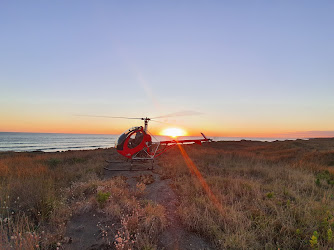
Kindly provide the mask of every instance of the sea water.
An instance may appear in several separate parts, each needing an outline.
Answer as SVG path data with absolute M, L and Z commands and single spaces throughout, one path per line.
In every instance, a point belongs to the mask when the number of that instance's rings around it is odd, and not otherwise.
M 36 151 L 51 152 L 73 150 L 85 150 L 101 148 L 107 148 L 114 147 L 116 141 L 119 135 L 107 134 L 71 134 L 49 133 L 29 133 L 7 132 L 0 132 L 0 151 L 13 151 L 17 152 L 30 151 Z M 271 141 L 277 140 L 279 138 L 260 138 L 226 137 L 213 137 L 212 139 L 216 141 L 238 141 L 244 139 L 248 140 Z M 173 140 L 173 138 L 162 136 L 152 136 L 152 141 L 154 142 L 162 140 Z M 204 139 L 200 136 L 196 137 L 179 137 L 179 139 Z
M 27 151 L 36 151 L 53 152 L 57 151 L 78 150 L 89 149 L 114 147 L 114 142 L 118 135 L 75 134 L 42 133 L 28 133 L 0 132 L 0 151 L 14 151 L 18 152 Z

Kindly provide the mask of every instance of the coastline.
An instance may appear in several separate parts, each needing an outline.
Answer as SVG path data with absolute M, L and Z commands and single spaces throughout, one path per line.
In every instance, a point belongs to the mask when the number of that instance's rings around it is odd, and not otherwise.
M 8 144 L 6 147 L 6 143 L 11 145 L 11 142 L 5 142 L 0 140 L 0 154 L 12 152 L 35 153 L 46 153 L 57 152 L 78 151 L 87 150 L 106 149 L 113 148 L 116 139 L 118 135 L 97 135 L 102 137 L 104 145 L 94 145 L 94 141 L 90 145 L 86 145 L 76 146 L 75 141 L 71 141 L 71 138 L 64 142 L 64 146 L 62 147 L 52 146 L 52 143 L 48 142 L 45 146 L 42 141 L 40 148 L 35 148 L 28 150 L 14 148 L 16 146 L 12 146 L 13 150 L 10 150 Z M 255 137 L 212 137 L 214 142 L 241 142 L 245 141 L 254 142 L 267 142 L 298 141 L 317 140 L 321 140 L 332 139 L 333 137 L 304 138 L 277 138 Z M 91 136 L 96 137 L 96 134 L 69 134 L 47 133 L 23 133 L 21 134 L 26 134 L 47 135 L 51 134 L 54 135 L 78 135 L 82 137 Z M 26 143 L 24 147 L 36 147 L 34 143 L 28 144 L 31 142 L 16 142 L 17 144 L 21 144 Z M 173 139 L 169 137 L 163 136 L 156 136 L 155 138 L 162 140 Z M 188 136 L 183 136 L 182 139 L 195 139 L 200 137 Z M 8 133 L 6 132 L 0 132 L 1 133 Z

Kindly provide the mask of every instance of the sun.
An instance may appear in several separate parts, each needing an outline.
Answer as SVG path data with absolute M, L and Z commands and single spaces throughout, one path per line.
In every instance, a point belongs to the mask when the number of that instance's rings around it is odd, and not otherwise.
M 177 128 L 167 128 L 160 132 L 160 135 L 169 136 L 175 138 L 179 136 L 186 136 L 187 134 L 183 129 Z

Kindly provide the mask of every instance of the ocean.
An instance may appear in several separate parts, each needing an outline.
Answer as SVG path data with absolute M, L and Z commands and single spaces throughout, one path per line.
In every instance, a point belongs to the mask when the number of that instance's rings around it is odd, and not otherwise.
M 105 134 L 71 134 L 49 133 L 30 133 L 8 132 L 0 132 L 0 151 L 16 151 L 14 152 L 36 151 L 51 152 L 73 150 L 87 150 L 101 148 L 108 148 L 113 147 L 119 135 Z M 244 137 L 246 138 L 238 137 L 213 137 L 212 139 L 216 141 L 238 141 L 243 139 L 250 140 L 268 141 L 285 140 L 281 138 L 254 138 Z M 153 136 L 152 141 L 166 140 L 170 140 L 171 138 L 163 136 Z M 201 135 L 197 137 L 179 137 L 179 139 L 200 139 Z

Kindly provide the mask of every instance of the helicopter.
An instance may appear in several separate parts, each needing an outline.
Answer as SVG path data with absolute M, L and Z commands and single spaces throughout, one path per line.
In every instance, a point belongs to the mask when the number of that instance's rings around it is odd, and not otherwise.
M 160 118 L 172 116 L 178 116 L 189 115 L 189 113 L 185 114 L 184 112 L 178 112 L 170 115 L 151 118 L 146 117 L 142 118 L 121 117 L 103 116 L 92 116 L 95 117 L 113 118 L 130 119 L 135 119 L 144 121 L 144 126 L 137 126 L 130 128 L 123 133 L 116 139 L 115 144 L 116 151 L 121 155 L 125 157 L 131 164 L 130 170 L 132 170 L 133 162 L 146 162 L 151 161 L 152 165 L 151 171 L 153 170 L 154 160 L 168 150 L 177 145 L 182 144 L 196 144 L 200 145 L 204 142 L 211 142 L 213 139 L 207 138 L 202 132 L 203 139 L 196 139 L 178 140 L 178 139 L 162 141 L 152 142 L 152 136 L 154 137 L 148 130 L 148 122 L 151 121 L 160 122 L 155 120 L 156 118 Z M 109 163 L 122 163 L 120 162 L 110 162 L 106 161 Z M 197 112 L 192 112 L 191 115 Z M 110 170 L 112 169 L 104 168 Z
M 195 143 L 200 145 L 204 142 L 210 142 L 213 140 L 208 138 L 202 133 L 203 139 L 177 140 L 178 139 L 164 141 L 152 142 L 152 137 L 148 131 L 148 123 L 151 119 L 147 117 L 143 118 L 131 118 L 134 119 L 139 119 L 144 121 L 144 127 L 142 126 L 133 127 L 127 130 L 122 134 L 118 138 L 115 143 L 115 147 L 118 153 L 123 156 L 127 158 L 131 161 L 131 166 L 134 161 L 152 161 L 152 170 L 153 168 L 153 164 L 155 159 L 162 154 L 173 147 L 179 144 L 193 144 Z

